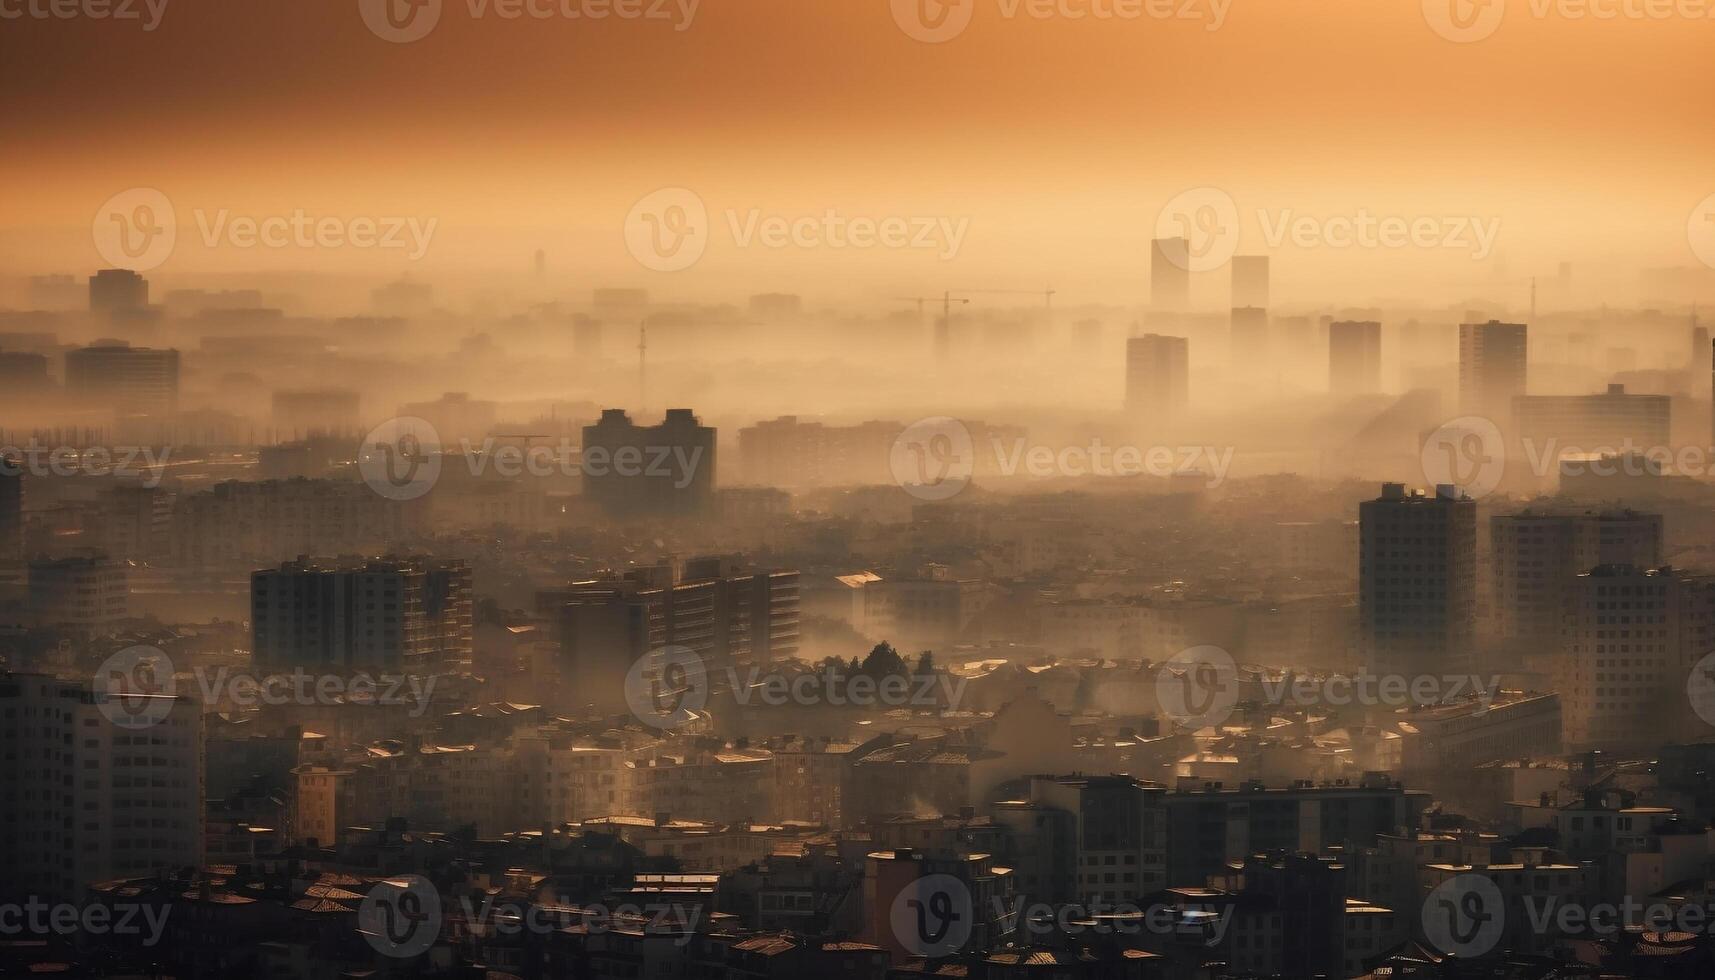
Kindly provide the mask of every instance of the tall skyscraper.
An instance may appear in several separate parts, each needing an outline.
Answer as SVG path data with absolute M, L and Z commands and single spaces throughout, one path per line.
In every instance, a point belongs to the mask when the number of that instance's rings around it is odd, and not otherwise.
M 86 403 L 107 406 L 122 414 L 165 414 L 177 411 L 180 383 L 180 363 L 178 350 L 131 347 L 123 341 L 101 340 L 90 346 L 67 352 L 65 361 L 67 395 Z
M 1329 324 L 1328 342 L 1329 358 L 1329 391 L 1336 396 L 1351 396 L 1379 392 L 1380 386 L 1381 324 L 1374 321 L 1334 321 Z
M 1361 643 L 1367 663 L 1378 675 L 1437 676 L 1470 671 L 1476 611 L 1476 503 L 1449 485 L 1436 486 L 1434 493 L 1408 492 L 1402 484 L 1388 483 L 1378 498 L 1360 504 L 1359 606 Z
M 1166 425 L 1183 417 L 1188 404 L 1188 339 L 1181 337 L 1148 334 L 1127 340 L 1125 413 L 1135 421 L 1152 425 Z
M 89 306 L 92 313 L 125 313 L 144 309 L 148 304 L 148 283 L 143 277 L 134 271 L 122 269 L 108 269 L 99 271 L 89 278 Z
M 1153 239 L 1151 258 L 1151 306 L 1158 311 L 1181 312 L 1189 309 L 1190 256 L 1188 239 L 1183 238 Z
M 1510 417 L 1514 398 L 1527 394 L 1527 326 L 1491 320 L 1485 323 L 1465 323 L 1460 326 L 1459 359 L 1460 403 L 1462 412 L 1482 416 L 1501 424 Z
M 1235 308 L 1248 307 L 1267 309 L 1270 304 L 1269 258 L 1265 256 L 1236 256 L 1231 259 L 1231 270 L 1232 280 L 1230 305 Z

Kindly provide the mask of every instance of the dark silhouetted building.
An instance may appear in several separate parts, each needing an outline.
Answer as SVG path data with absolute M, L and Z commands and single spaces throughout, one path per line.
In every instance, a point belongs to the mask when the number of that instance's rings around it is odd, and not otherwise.
M 636 426 L 622 409 L 604 410 L 598 423 L 583 428 L 582 463 L 584 494 L 610 515 L 639 517 L 693 515 L 707 512 L 714 503 L 716 429 L 702 425 L 691 409 L 668 409 L 663 422 L 655 426 Z
M 1360 504 L 1359 614 L 1361 643 L 1367 664 L 1378 675 L 1445 677 L 1470 671 L 1476 612 L 1476 503 L 1450 485 L 1437 486 L 1434 493 L 1409 492 L 1399 483 L 1383 484 L 1381 497 Z

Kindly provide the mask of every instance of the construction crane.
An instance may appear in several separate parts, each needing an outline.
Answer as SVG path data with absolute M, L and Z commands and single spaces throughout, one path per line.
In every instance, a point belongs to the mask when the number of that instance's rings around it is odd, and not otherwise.
M 943 307 L 943 312 L 934 332 L 934 350 L 936 358 L 944 362 L 950 355 L 950 325 L 951 307 L 953 303 L 969 304 L 969 298 L 955 295 L 950 290 L 939 297 L 894 297 L 895 301 L 917 302 L 920 324 L 924 314 L 924 303 L 940 300 Z

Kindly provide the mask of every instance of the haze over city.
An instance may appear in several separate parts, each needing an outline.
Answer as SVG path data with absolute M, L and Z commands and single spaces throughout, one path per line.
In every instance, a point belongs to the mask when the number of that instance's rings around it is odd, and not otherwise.
M 1715 138 L 1707 119 L 1712 0 L 884 0 L 855 4 L 743 0 L 0 0 L 0 79 L 8 98 L 0 212 L 0 976 L 343 977 L 1196 980 L 1679 980 L 1715 971 L 1715 262 Z

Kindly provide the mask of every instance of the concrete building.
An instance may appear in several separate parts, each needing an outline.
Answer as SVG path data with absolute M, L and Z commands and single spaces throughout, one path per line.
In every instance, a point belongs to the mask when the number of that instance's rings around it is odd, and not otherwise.
M 1328 341 L 1329 392 L 1338 398 L 1377 393 L 1381 390 L 1380 374 L 1381 356 L 1381 324 L 1373 321 L 1334 321 L 1329 324 Z
M 253 573 L 251 578 L 252 648 L 255 662 L 271 666 L 414 667 L 470 660 L 472 639 L 472 596 L 469 564 L 459 559 L 402 558 L 317 560 L 306 557 Z
M 1671 396 L 1627 394 L 1624 385 L 1610 384 L 1604 394 L 1520 396 L 1514 399 L 1513 411 L 1521 438 L 1531 441 L 1533 455 L 1553 460 L 1568 453 L 1614 453 L 1668 449 L 1674 445 L 1670 438 Z
M 1190 261 L 1190 243 L 1184 237 L 1152 240 L 1151 263 L 1151 307 L 1158 311 L 1183 312 L 1189 309 Z
M 1128 339 L 1126 348 L 1125 413 L 1136 423 L 1152 426 L 1168 425 L 1182 418 L 1189 404 L 1189 370 L 1188 339 L 1181 337 L 1147 334 Z
M 1568 749 L 1650 747 L 1678 738 L 1699 739 L 1709 727 L 1694 715 L 1692 700 L 1687 698 L 1687 681 L 1700 659 L 1715 648 L 1715 577 L 1688 574 L 1670 567 L 1653 569 L 1632 565 L 1601 565 L 1580 575 L 1574 588 L 1562 653 L 1556 664 L 1555 686 L 1563 700 L 1565 742 Z
M 70 351 L 65 356 L 65 383 L 67 395 L 79 403 L 109 407 L 121 414 L 169 415 L 177 410 L 180 384 L 180 359 L 178 350 L 133 347 L 122 341 L 101 340 L 90 346 Z
M 1231 258 L 1231 306 L 1235 308 L 1247 307 L 1265 309 L 1270 306 L 1270 286 L 1269 257 L 1242 255 Z
M 1471 670 L 1476 610 L 1476 503 L 1451 486 L 1438 486 L 1432 496 L 1419 491 L 1408 494 L 1402 484 L 1383 484 L 1381 497 L 1360 504 L 1359 616 L 1361 648 L 1366 661 L 1378 675 L 1441 676 Z
M 1599 565 L 1626 564 L 1650 569 L 1661 563 L 1663 524 L 1662 515 L 1624 511 L 1557 513 L 1527 510 L 1520 513 L 1491 516 L 1490 526 L 1494 573 L 1492 604 L 1496 638 L 1511 650 L 1559 637 L 1579 575 Z
M 1485 323 L 1467 323 L 1460 326 L 1459 353 L 1460 410 L 1465 413 L 1485 417 L 1505 428 L 1510 418 L 1514 399 L 1527 393 L 1527 327 L 1523 324 L 1512 324 L 1491 320 Z
M 89 308 L 92 313 L 127 313 L 147 308 L 149 293 L 147 281 L 138 273 L 124 269 L 104 269 L 89 277 L 88 283 Z
M 126 566 L 102 556 L 76 556 L 60 558 L 40 558 L 29 562 L 28 606 L 35 621 L 45 627 L 89 635 L 112 629 L 129 616 L 129 598 Z
M 998 803 L 993 807 L 995 821 L 1009 829 L 1012 843 L 1025 858 L 1038 858 L 1051 877 L 1020 886 L 1029 901 L 1080 902 L 1089 907 L 1132 902 L 1167 885 L 1168 822 L 1165 807 L 1166 787 L 1121 775 L 1099 776 L 1033 776 L 1028 801 Z
M 1242 861 L 1251 854 L 1275 851 L 1320 853 L 1333 846 L 1349 849 L 1373 846 L 1378 836 L 1417 831 L 1430 795 L 1407 789 L 1379 774 L 1368 774 L 1360 781 L 1314 785 L 1305 780 L 1284 788 L 1266 788 L 1260 781 L 1234 785 L 1183 786 L 1164 797 L 1168 823 L 1167 878 L 1170 886 L 1205 884 L 1209 876 L 1224 871 L 1229 861 Z
M 80 902 L 89 884 L 121 878 L 143 877 L 162 871 L 201 866 L 204 852 L 202 716 L 198 705 L 177 698 L 156 724 L 124 727 L 106 716 L 109 695 L 85 682 L 73 682 L 38 674 L 0 674 L 0 784 L 6 788 L 6 805 L 0 809 L 0 866 L 7 868 L 5 891 Z
M 716 457 L 716 429 L 702 425 L 690 409 L 668 409 L 663 421 L 655 426 L 637 426 L 622 409 L 606 409 L 597 423 L 583 428 L 583 475 L 585 496 L 612 516 L 623 517 L 667 517 L 706 513 L 714 504 Z

